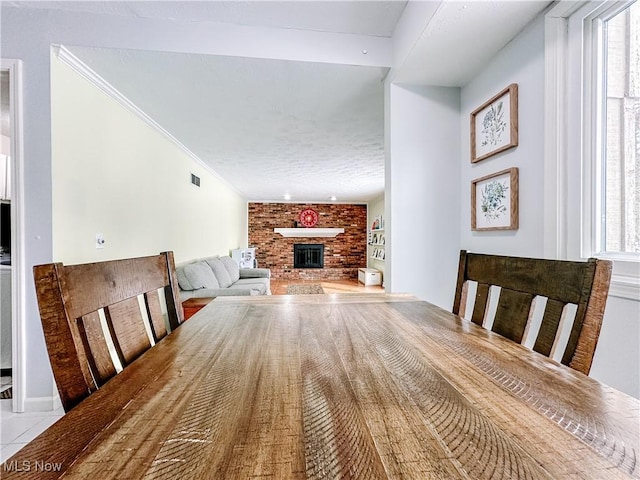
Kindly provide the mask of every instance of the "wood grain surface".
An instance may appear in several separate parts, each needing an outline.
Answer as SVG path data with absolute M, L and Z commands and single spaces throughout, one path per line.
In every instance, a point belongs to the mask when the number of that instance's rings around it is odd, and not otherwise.
M 34 266 L 33 272 L 40 316 L 50 361 L 62 405 L 67 412 L 116 374 L 118 370 L 132 362 L 152 346 L 151 336 L 156 343 L 168 334 L 164 310 L 171 330 L 175 330 L 184 318 L 181 304 L 176 302 L 176 282 L 173 252 L 164 252 L 159 255 L 72 265 L 54 263 Z M 112 344 L 116 354 L 113 359 L 108 344 Z M 104 329 L 100 317 L 104 315 Z M 151 337 L 146 333 L 149 328 Z
M 518 343 L 526 343 L 525 334 L 534 335 L 533 350 L 556 359 L 562 358 L 561 362 L 585 374 L 589 373 L 597 344 L 608 294 L 612 268 L 612 261 L 593 258 L 583 261 L 556 260 L 470 253 L 461 249 L 456 289 L 452 312 L 483 326 L 491 316 L 489 305 L 491 292 L 495 287 L 499 293 L 494 317 L 488 323 L 488 328 Z M 537 300 L 544 301 L 544 311 L 538 331 L 532 327 L 531 314 L 533 305 Z M 566 321 L 570 331 L 567 340 L 561 342 L 563 330 L 560 326 Z M 471 281 L 476 287 L 476 295 L 470 298 L 468 292 Z M 473 310 L 466 316 L 467 300 L 472 300 Z M 575 315 L 568 314 L 571 306 L 576 308 Z M 555 355 L 557 349 L 560 355 Z
M 640 451 L 640 402 L 563 365 L 430 304 L 405 296 L 349 294 L 216 299 L 125 369 L 1 466 L 1 478 L 144 479 L 329 479 L 350 478 L 373 479 L 593 479 L 640 478 L 637 456 Z M 49 471 L 35 467 L 49 465 Z

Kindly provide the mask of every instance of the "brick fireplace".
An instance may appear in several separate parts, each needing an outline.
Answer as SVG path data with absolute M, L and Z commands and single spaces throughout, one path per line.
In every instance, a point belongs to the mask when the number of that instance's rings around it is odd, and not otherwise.
M 367 205 L 338 204 L 248 203 L 248 244 L 256 249 L 256 255 L 259 267 L 271 269 L 273 278 L 291 280 L 301 279 L 318 280 L 332 280 L 357 279 L 357 268 L 366 267 Z M 318 221 L 316 226 L 310 228 L 344 228 L 344 232 L 334 237 L 286 237 L 274 232 L 274 228 L 293 228 L 298 221 L 300 212 L 309 208 L 318 212 Z M 294 268 L 294 244 L 312 244 L 323 245 L 323 268 Z

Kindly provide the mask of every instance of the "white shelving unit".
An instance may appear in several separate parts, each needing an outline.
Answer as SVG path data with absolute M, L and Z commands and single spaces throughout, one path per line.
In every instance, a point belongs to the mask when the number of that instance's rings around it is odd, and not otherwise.
M 368 233 L 368 244 L 371 248 L 369 254 L 372 259 L 380 261 L 385 261 L 385 244 L 386 242 L 384 226 L 384 220 L 382 216 L 375 217 L 375 219 Z

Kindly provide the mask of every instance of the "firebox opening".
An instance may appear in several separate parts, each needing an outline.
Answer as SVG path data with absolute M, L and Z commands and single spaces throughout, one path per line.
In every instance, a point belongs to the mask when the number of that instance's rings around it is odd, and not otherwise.
M 294 244 L 294 268 L 323 268 L 324 264 L 323 260 L 324 254 L 324 244 Z

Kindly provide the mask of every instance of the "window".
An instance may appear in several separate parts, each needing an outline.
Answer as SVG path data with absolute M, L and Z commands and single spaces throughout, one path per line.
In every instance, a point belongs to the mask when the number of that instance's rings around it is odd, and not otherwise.
M 620 11 L 606 12 L 598 19 L 597 34 L 601 36 L 602 52 L 601 68 L 596 71 L 602 86 L 596 90 L 601 92 L 602 111 L 597 134 L 602 137 L 597 143 L 603 146 L 595 157 L 601 178 L 596 194 L 600 205 L 601 221 L 596 232 L 596 254 L 640 254 L 640 2 L 636 2 Z
M 545 222 L 545 255 L 554 258 L 577 260 L 595 256 L 614 260 L 611 295 L 640 300 L 640 0 L 577 2 L 559 1 L 545 16 L 545 188 L 544 192 Z

